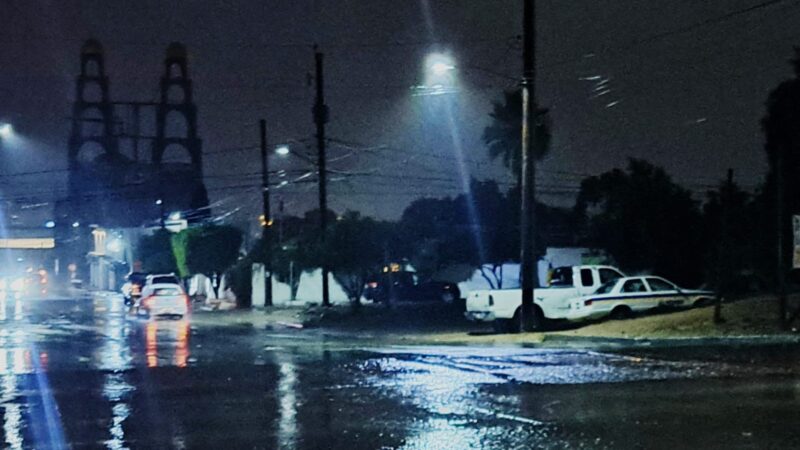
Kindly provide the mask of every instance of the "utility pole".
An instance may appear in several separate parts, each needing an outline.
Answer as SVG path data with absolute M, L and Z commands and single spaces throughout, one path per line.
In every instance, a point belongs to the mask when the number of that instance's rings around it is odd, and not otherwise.
M 260 141 L 262 176 L 262 191 L 264 224 L 262 232 L 262 239 L 267 245 L 267 250 L 264 261 L 266 278 L 265 283 L 265 306 L 272 306 L 273 302 L 272 295 L 272 254 L 271 237 L 271 216 L 269 184 L 269 157 L 267 148 L 266 121 L 262 118 L 259 122 L 260 128 Z
M 782 148 L 776 149 L 775 179 L 776 197 L 777 241 L 777 265 L 776 270 L 778 279 L 779 327 L 786 328 L 788 324 L 786 319 L 787 313 L 787 303 L 785 273 L 786 272 L 785 263 L 784 243 L 785 239 L 784 232 L 784 172 L 783 161 L 784 157 Z
M 715 324 L 719 324 L 724 323 L 721 313 L 722 299 L 730 279 L 730 250 L 729 233 L 730 211 L 732 199 L 733 185 L 733 169 L 728 169 L 726 182 L 723 195 L 721 197 L 721 231 L 717 254 L 717 290 L 715 298 L 714 313 L 713 320 Z
M 524 331 L 530 330 L 539 324 L 535 322 L 534 301 L 534 289 L 538 283 L 535 253 L 535 152 L 536 114 L 535 87 L 535 0 L 524 0 L 523 29 L 523 77 L 521 82 L 523 117 L 522 129 L 521 208 L 521 277 L 522 291 L 521 326 Z
M 320 223 L 320 242 L 324 244 L 327 226 L 326 158 L 325 139 L 325 125 L 328 121 L 329 111 L 324 101 L 323 53 L 319 52 L 315 44 L 314 50 L 315 54 L 316 84 L 316 97 L 313 111 L 314 121 L 316 125 L 316 133 L 318 153 L 318 171 Z M 329 289 L 329 269 L 326 264 L 323 264 L 322 271 L 322 302 L 323 306 L 330 306 Z

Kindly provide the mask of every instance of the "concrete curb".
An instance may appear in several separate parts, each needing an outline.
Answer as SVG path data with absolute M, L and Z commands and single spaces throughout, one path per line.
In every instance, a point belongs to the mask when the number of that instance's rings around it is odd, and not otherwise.
M 656 347 L 705 346 L 752 345 L 800 344 L 800 335 L 725 336 L 703 337 L 646 338 L 625 338 L 570 336 L 565 335 L 545 334 L 544 344 L 559 344 L 571 346 L 591 346 L 596 347 L 600 346 L 621 347 Z

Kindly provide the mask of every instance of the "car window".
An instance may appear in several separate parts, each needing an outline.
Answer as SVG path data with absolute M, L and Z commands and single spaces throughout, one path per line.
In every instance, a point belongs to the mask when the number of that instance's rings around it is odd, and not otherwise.
M 677 290 L 676 286 L 664 280 L 657 278 L 647 278 L 647 283 L 649 284 L 651 291 L 672 291 Z
M 594 281 L 593 274 L 591 269 L 585 268 L 586 269 L 581 269 L 580 273 L 582 286 L 590 286 L 594 285 Z
M 626 293 L 647 292 L 647 288 L 642 279 L 633 279 L 625 282 L 622 287 L 621 292 Z
M 611 292 L 616 285 L 618 281 L 616 280 L 611 280 L 601 285 L 595 292 L 595 294 L 606 294 Z
M 552 272 L 549 285 L 552 287 L 569 287 L 573 286 L 572 273 L 572 267 L 559 267 Z
M 176 287 L 175 288 L 169 287 L 167 288 L 158 288 L 154 289 L 153 294 L 153 295 L 158 296 L 172 296 L 181 295 L 182 293 L 180 289 Z
M 151 284 L 169 284 L 173 283 L 177 284 L 178 282 L 177 277 L 173 276 L 161 276 L 157 277 L 153 277 L 151 280 Z
M 604 283 L 624 277 L 623 274 L 615 270 L 607 268 L 599 269 L 600 283 Z

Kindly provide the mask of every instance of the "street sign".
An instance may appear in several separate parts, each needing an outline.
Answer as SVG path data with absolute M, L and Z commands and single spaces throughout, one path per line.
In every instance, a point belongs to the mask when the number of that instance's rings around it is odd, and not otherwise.
M 793 225 L 793 257 L 792 268 L 796 269 L 800 268 L 800 215 L 793 215 L 792 221 Z

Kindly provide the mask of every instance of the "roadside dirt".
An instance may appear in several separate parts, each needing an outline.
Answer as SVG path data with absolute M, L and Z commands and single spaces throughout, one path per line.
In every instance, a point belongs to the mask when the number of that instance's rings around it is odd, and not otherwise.
M 723 304 L 722 309 L 723 324 L 713 323 L 713 306 L 659 314 L 654 314 L 628 320 L 609 320 L 576 328 L 554 332 L 553 334 L 569 336 L 648 339 L 727 337 L 752 336 L 767 336 L 796 334 L 797 330 L 782 331 L 777 321 L 778 311 L 778 303 L 775 296 L 759 296 Z M 800 302 L 800 296 L 792 296 L 789 304 L 793 310 Z M 793 327 L 800 326 L 797 321 Z

